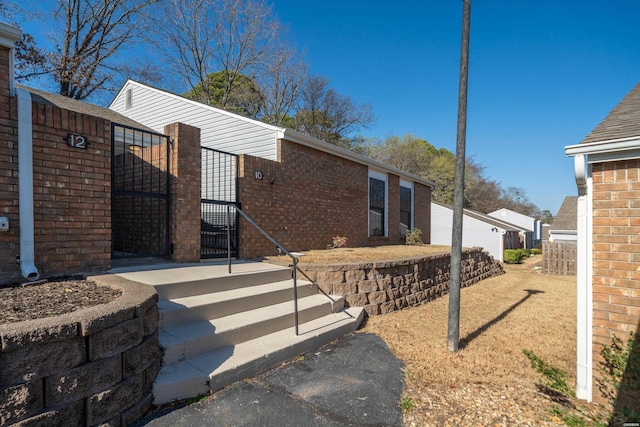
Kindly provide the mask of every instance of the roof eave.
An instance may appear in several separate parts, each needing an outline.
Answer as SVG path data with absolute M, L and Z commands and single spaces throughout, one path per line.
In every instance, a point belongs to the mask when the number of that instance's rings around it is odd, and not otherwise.
M 614 160 L 640 158 L 640 135 L 638 136 L 602 141 L 590 143 L 578 144 L 565 147 L 565 152 L 567 156 L 589 155 L 588 162 L 591 163 Z

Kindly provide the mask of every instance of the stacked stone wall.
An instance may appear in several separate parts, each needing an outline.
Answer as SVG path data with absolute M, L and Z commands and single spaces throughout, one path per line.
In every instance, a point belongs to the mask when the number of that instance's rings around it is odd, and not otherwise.
M 451 258 L 449 252 L 415 259 L 396 261 L 324 265 L 300 264 L 301 276 L 316 283 L 323 293 L 344 296 L 348 306 L 363 306 L 368 315 L 376 315 L 415 306 L 447 294 L 449 290 Z M 467 287 L 484 279 L 505 273 L 502 264 L 480 248 L 474 248 L 463 251 L 461 287 Z
M 10 425 L 125 426 L 133 423 L 151 408 L 153 383 L 161 365 L 161 354 L 159 349 L 157 295 L 152 287 L 125 280 L 116 276 L 98 276 L 95 282 L 121 289 L 124 294 L 110 303 L 51 318 L 0 325 L 0 425 Z

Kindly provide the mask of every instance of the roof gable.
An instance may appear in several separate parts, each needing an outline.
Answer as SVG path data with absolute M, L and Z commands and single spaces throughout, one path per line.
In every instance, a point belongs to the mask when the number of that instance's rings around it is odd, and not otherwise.
M 577 196 L 569 196 L 566 197 L 550 227 L 551 231 L 559 230 L 566 231 L 577 230 Z
M 636 137 L 640 136 L 640 82 L 621 100 L 607 116 L 604 120 L 583 139 L 581 144 L 586 144 L 611 140 L 616 140 Z

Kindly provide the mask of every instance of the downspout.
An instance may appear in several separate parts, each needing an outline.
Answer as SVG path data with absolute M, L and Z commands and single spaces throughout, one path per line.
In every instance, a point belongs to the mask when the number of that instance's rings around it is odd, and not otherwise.
M 577 288 L 577 350 L 576 397 L 591 401 L 593 388 L 592 381 L 593 362 L 592 351 L 593 330 L 592 269 L 592 232 L 590 180 L 587 163 L 584 155 L 580 154 L 574 157 L 574 167 L 576 183 L 578 188 L 577 213 L 577 270 L 576 274 Z
M 32 138 L 32 103 L 30 93 L 23 89 L 16 89 L 18 109 L 18 150 L 19 184 L 19 209 L 20 231 L 20 257 L 18 261 L 23 277 L 30 281 L 38 280 L 40 275 L 34 263 L 34 214 L 33 191 L 33 161 Z

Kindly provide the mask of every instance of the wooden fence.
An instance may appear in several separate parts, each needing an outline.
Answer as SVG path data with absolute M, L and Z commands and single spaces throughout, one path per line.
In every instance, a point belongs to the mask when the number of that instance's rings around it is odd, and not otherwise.
M 552 242 L 548 241 L 542 241 L 542 273 L 553 275 L 576 275 L 577 253 L 577 243 L 569 241 L 556 241 Z

